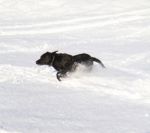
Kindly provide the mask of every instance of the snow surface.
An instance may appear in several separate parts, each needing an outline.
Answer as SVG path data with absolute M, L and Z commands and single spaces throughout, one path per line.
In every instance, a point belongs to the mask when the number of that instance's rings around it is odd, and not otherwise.
M 0 133 L 150 133 L 150 1 L 148 0 L 85 0 L 0 0 Z M 72 74 L 61 82 L 56 81 L 56 71 L 48 66 L 38 66 L 34 63 L 44 52 L 57 50 L 72 54 L 78 54 L 84 52 L 88 53 L 102 60 L 107 68 L 103 69 L 95 63 L 93 71 L 89 73 L 84 72 L 80 67 L 77 73 Z

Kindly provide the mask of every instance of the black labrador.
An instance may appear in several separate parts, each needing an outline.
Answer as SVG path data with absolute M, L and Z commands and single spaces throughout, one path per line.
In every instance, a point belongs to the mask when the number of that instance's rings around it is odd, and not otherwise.
M 105 68 L 104 64 L 98 59 L 94 57 L 91 57 L 90 55 L 83 53 L 84 54 L 79 54 L 74 56 L 64 53 L 56 53 L 59 51 L 55 51 L 53 52 L 47 52 L 42 55 L 41 55 L 40 59 L 36 61 L 36 64 L 41 65 L 47 65 L 52 66 L 56 71 L 57 69 L 57 73 L 56 75 L 58 80 L 61 81 L 61 77 L 65 77 L 67 72 L 71 72 L 75 71 L 75 70 L 78 65 L 78 64 L 82 64 L 88 67 L 92 66 L 94 61 L 95 62 L 99 63 L 103 68 Z

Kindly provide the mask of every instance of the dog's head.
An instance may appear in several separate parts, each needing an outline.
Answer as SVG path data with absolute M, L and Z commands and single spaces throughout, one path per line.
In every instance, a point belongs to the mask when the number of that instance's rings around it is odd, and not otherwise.
M 57 52 L 59 51 L 55 51 L 51 53 L 49 52 L 47 52 L 42 55 L 41 55 L 40 59 L 36 61 L 36 64 L 39 65 L 52 65 L 53 62 L 55 57 L 56 52 Z

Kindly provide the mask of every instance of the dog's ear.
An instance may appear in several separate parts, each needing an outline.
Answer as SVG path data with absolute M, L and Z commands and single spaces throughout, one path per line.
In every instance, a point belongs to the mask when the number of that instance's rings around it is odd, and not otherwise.
M 55 51 L 53 52 L 51 53 L 54 54 L 55 54 L 59 51 Z

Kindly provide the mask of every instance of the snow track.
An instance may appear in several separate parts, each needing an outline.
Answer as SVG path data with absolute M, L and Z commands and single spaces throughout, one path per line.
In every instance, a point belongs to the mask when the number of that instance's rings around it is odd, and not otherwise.
M 94 28 L 98 27 L 99 28 L 107 26 L 111 26 L 119 24 L 130 23 L 136 21 L 140 21 L 145 20 L 150 18 L 150 16 L 147 14 L 144 13 L 150 11 L 149 9 L 142 9 L 144 10 L 140 10 L 127 12 L 117 14 L 102 16 L 99 15 L 95 16 L 91 16 L 85 17 L 59 21 L 47 22 L 31 24 L 21 25 L 6 26 L 2 26 L 0 29 L 0 35 L 2 36 L 25 35 L 29 35 L 48 34 L 65 32 L 80 30 L 90 28 Z

